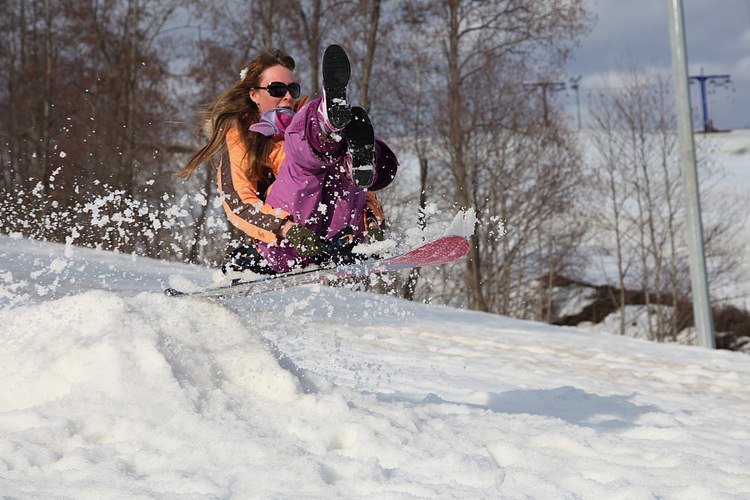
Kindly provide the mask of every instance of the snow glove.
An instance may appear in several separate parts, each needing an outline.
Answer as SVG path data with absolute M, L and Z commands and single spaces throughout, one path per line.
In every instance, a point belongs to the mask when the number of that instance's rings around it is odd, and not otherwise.
M 303 225 L 295 224 L 288 231 L 286 237 L 287 241 L 295 248 L 300 255 L 312 259 L 315 263 L 331 262 L 337 265 L 352 263 L 356 260 L 356 256 L 352 254 L 352 250 L 356 243 L 353 233 L 352 228 L 348 226 L 344 228 L 329 239 L 322 239 Z
M 370 243 L 384 241 L 385 238 L 383 230 L 378 220 L 373 211 L 369 207 L 365 211 L 365 221 L 366 227 L 367 243 Z
M 367 243 L 379 242 L 384 241 L 385 237 L 382 229 L 377 225 L 373 225 L 367 228 Z
M 323 249 L 321 243 L 321 239 L 313 232 L 301 224 L 294 224 L 288 231 L 286 235 L 286 239 L 301 256 L 311 258 L 320 257 L 323 253 Z

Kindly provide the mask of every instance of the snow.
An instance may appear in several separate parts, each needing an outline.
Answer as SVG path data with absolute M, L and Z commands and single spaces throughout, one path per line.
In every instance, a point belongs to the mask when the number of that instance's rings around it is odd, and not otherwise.
M 711 156 L 718 166 L 724 170 L 724 177 L 720 182 L 720 194 L 729 204 L 742 207 L 744 220 L 733 221 L 735 231 L 741 235 L 742 246 L 736 251 L 740 254 L 741 266 L 741 278 L 737 282 L 726 284 L 712 291 L 712 296 L 731 297 L 731 303 L 743 309 L 750 310 L 750 219 L 747 215 L 750 208 L 750 129 L 741 129 L 715 134 L 696 134 L 697 143 L 711 152 Z
M 471 237 L 474 233 L 474 229 L 478 221 L 475 210 L 471 208 L 464 212 L 459 212 L 454 218 L 445 234 L 448 235 L 453 235 L 467 237 Z
M 211 283 L 213 270 L 5 236 L 0 236 L 0 490 L 4 498 L 329 498 L 333 497 L 424 498 L 750 498 L 750 355 L 655 343 L 614 335 L 521 321 L 493 315 L 415 303 L 356 290 L 315 285 L 247 298 L 217 301 L 167 298 L 160 291 L 174 281 Z

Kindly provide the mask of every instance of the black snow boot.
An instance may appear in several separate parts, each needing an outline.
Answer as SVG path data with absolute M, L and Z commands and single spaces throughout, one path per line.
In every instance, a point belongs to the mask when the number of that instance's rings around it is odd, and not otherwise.
M 353 179 L 356 184 L 362 188 L 366 188 L 373 184 L 374 176 L 374 131 L 367 112 L 363 108 L 354 106 L 351 110 L 352 114 L 352 119 L 346 127 L 345 132 L 348 142 L 348 152 L 351 158 L 351 163 L 350 167 Z
M 328 123 L 333 130 L 342 130 L 351 120 L 352 113 L 347 98 L 347 87 L 351 73 L 350 64 L 347 54 L 341 46 L 333 44 L 326 48 L 323 56 L 322 69 L 322 81 L 326 116 Z

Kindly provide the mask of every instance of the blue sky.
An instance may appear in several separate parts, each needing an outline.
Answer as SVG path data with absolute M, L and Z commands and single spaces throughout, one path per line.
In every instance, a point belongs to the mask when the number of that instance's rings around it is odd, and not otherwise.
M 583 39 L 568 67 L 568 76 L 582 75 L 581 87 L 584 127 L 586 123 L 585 96 L 587 89 L 602 86 L 605 79 L 611 81 L 631 60 L 641 68 L 653 67 L 666 69 L 671 76 L 671 50 L 669 42 L 669 0 L 587 0 L 589 8 L 598 18 L 596 25 L 591 33 Z M 709 114 L 718 128 L 750 128 L 750 0 L 683 0 L 690 74 L 730 74 L 733 82 L 727 87 L 713 89 L 709 96 Z M 693 108 L 700 113 L 700 99 L 697 86 L 693 85 Z M 570 91 L 564 98 L 569 107 L 575 107 L 574 95 Z

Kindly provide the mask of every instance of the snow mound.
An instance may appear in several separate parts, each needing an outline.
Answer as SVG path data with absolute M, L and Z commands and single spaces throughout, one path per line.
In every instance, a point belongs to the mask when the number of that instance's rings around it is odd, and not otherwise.
M 386 296 L 316 285 L 223 301 L 166 298 L 159 290 L 167 278 L 211 281 L 211 270 L 73 249 L 0 237 L 5 289 L 26 293 L 25 299 L 0 301 L 0 491 L 9 498 L 144 498 L 385 497 L 389 498 L 588 497 L 702 497 L 741 498 L 750 496 L 750 434 L 745 427 L 750 408 L 750 357 L 744 354 L 666 345 L 454 309 L 412 303 Z M 35 294 L 30 271 L 36 268 L 51 279 L 44 295 Z M 64 257 L 67 266 L 53 264 Z

